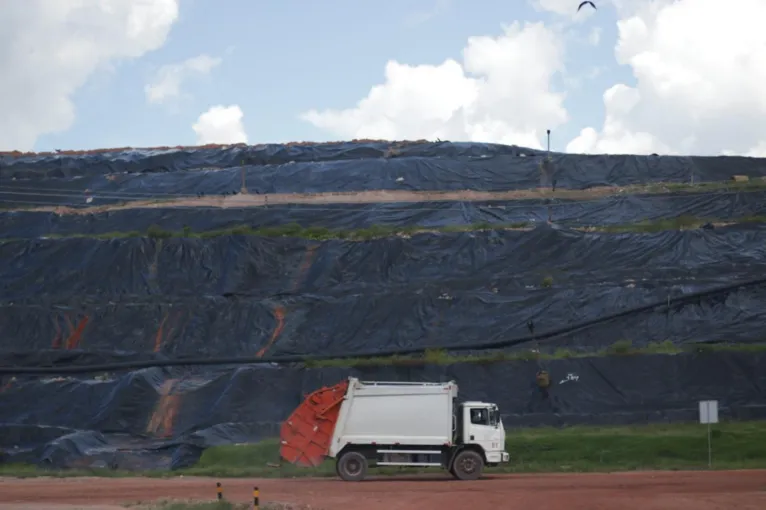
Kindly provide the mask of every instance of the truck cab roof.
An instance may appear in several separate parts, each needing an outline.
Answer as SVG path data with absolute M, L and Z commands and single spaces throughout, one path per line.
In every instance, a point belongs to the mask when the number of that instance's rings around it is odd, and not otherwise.
M 495 405 L 495 404 L 479 401 L 466 401 L 462 403 L 462 405 L 472 407 L 490 407 Z

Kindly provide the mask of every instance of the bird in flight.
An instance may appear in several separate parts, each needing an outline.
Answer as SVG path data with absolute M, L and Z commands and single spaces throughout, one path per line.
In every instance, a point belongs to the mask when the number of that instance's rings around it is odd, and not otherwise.
M 580 3 L 577 10 L 579 12 L 580 9 L 587 4 L 591 5 L 595 10 L 596 8 L 596 7 L 594 3 L 591 1 L 587 0 Z

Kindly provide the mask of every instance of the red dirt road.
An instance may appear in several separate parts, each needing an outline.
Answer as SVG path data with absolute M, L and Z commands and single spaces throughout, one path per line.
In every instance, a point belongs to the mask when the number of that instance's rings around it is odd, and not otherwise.
M 766 470 L 697 472 L 652 472 L 605 474 L 563 474 L 490 476 L 477 482 L 460 482 L 443 476 L 383 478 L 348 484 L 336 479 L 221 479 L 226 499 L 239 502 L 251 502 L 252 486 L 260 486 L 262 501 L 308 505 L 313 509 L 407 510 L 497 509 L 510 510 L 536 508 L 554 510 L 766 510 Z M 113 508 L 139 501 L 145 502 L 160 499 L 188 499 L 211 500 L 215 497 L 215 479 L 187 477 L 162 480 L 141 478 L 108 479 L 102 478 L 55 479 L 51 478 L 20 479 L 0 478 L 0 510 L 15 508 L 32 509 Z

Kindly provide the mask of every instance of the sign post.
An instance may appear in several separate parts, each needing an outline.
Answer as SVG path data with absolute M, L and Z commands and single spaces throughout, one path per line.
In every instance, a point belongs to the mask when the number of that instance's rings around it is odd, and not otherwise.
M 712 468 L 712 453 L 711 430 L 711 424 L 718 423 L 718 401 L 715 400 L 699 401 L 699 419 L 701 424 L 707 424 L 708 452 L 708 467 Z

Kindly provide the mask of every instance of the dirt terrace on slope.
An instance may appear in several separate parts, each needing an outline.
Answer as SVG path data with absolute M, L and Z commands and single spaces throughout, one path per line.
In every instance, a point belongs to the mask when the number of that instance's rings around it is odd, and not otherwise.
M 117 204 L 90 207 L 46 206 L 22 208 L 27 211 L 54 212 L 61 215 L 68 214 L 89 214 L 128 209 L 172 208 L 240 208 L 259 207 L 282 204 L 348 204 L 371 203 L 417 203 L 437 201 L 501 201 L 531 199 L 552 199 L 589 200 L 613 196 L 643 193 L 648 194 L 664 194 L 678 192 L 705 192 L 734 190 L 753 191 L 766 188 L 766 180 L 747 183 L 709 183 L 693 186 L 686 186 L 675 183 L 661 183 L 620 187 L 612 186 L 596 187 L 583 190 L 562 189 L 554 191 L 544 188 L 498 192 L 484 192 L 467 190 L 457 191 L 409 191 L 381 190 L 357 192 L 349 192 L 270 194 L 244 194 L 221 196 L 184 197 L 165 199 L 136 200 Z

